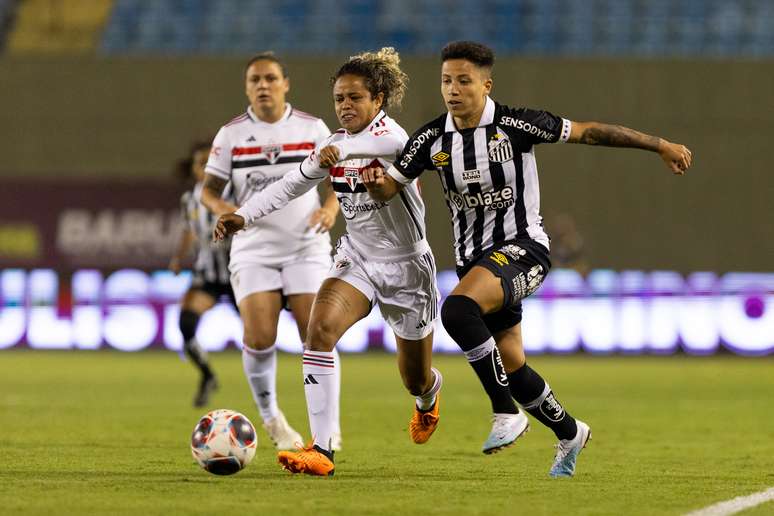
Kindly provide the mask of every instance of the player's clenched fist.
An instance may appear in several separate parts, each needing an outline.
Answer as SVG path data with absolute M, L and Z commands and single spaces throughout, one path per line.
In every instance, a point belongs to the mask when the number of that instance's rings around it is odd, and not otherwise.
M 669 142 L 662 139 L 659 145 L 658 152 L 662 159 L 673 172 L 675 175 L 683 175 L 687 169 L 692 165 L 692 153 L 688 148 L 683 145 Z
M 322 148 L 319 152 L 319 163 L 322 168 L 329 168 L 334 166 L 339 160 L 340 152 L 337 146 L 333 145 L 329 145 Z
M 229 213 L 220 216 L 213 231 L 213 239 L 216 241 L 220 241 L 224 239 L 228 236 L 244 228 L 245 224 L 244 218 L 234 213 Z
M 361 174 L 361 179 L 364 185 L 367 189 L 383 187 L 385 183 L 385 173 L 383 168 L 379 167 L 375 167 L 373 168 L 364 168 Z

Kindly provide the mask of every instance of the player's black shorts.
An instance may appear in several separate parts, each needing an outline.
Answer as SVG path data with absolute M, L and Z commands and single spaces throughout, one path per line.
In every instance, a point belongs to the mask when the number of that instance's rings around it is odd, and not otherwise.
M 228 298 L 235 307 L 237 306 L 234 294 L 230 282 L 220 283 L 222 282 L 214 282 L 206 281 L 202 274 L 195 273 L 191 285 L 191 289 L 202 291 L 217 300 L 224 296 Z
M 486 314 L 483 318 L 489 330 L 494 333 L 510 328 L 520 323 L 522 319 L 522 307 L 521 300 L 534 293 L 542 283 L 551 267 L 548 249 L 536 241 L 526 239 L 505 242 L 497 245 L 484 252 L 481 256 L 457 270 L 458 277 L 462 278 L 473 266 L 481 266 L 489 270 L 496 276 L 500 278 L 504 296 L 503 308 L 497 312 Z

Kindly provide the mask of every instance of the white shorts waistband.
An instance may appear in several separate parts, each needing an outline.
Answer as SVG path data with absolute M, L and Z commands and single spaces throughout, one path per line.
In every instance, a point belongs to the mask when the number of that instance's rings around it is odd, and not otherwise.
M 341 238 L 348 238 L 354 249 L 370 261 L 382 262 L 386 262 L 403 259 L 424 254 L 430 251 L 430 247 L 427 241 L 423 239 L 412 244 L 405 246 L 387 248 L 370 246 L 358 240 L 351 235 L 347 234 Z

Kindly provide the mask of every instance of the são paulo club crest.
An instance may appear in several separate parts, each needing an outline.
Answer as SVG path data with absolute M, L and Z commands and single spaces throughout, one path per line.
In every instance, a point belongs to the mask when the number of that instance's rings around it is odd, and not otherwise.
M 498 163 L 504 163 L 513 159 L 513 150 L 509 139 L 504 133 L 498 132 L 492 136 L 488 143 L 488 155 L 490 161 Z
M 355 192 L 359 179 L 359 168 L 344 168 L 344 178 L 346 182 L 349 186 L 352 191 Z
M 277 144 L 270 143 L 262 146 L 262 151 L 268 161 L 272 164 L 276 163 L 282 151 L 282 144 Z

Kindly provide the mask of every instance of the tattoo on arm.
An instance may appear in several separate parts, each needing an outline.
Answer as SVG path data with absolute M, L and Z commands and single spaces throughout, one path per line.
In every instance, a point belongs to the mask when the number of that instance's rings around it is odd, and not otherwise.
M 580 137 L 579 142 L 590 145 L 598 145 L 614 147 L 630 147 L 648 150 L 658 152 L 660 138 L 642 133 L 623 126 L 615 125 L 601 124 L 597 123 L 584 130 Z
M 210 174 L 206 174 L 204 180 L 203 189 L 209 190 L 211 192 L 218 198 L 222 195 L 223 191 L 228 183 L 228 181 L 217 177 Z

